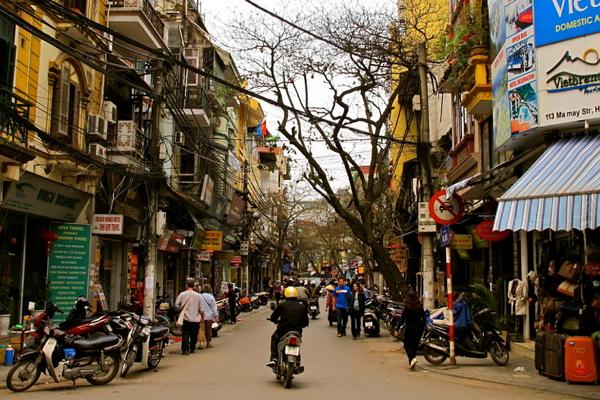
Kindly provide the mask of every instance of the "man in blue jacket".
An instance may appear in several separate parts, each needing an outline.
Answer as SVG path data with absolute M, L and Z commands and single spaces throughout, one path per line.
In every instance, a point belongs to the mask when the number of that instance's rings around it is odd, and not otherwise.
M 346 327 L 348 319 L 348 310 L 350 306 L 351 289 L 347 286 L 344 278 L 340 277 L 338 280 L 338 285 L 332 293 L 336 300 L 337 326 L 337 337 L 346 336 Z

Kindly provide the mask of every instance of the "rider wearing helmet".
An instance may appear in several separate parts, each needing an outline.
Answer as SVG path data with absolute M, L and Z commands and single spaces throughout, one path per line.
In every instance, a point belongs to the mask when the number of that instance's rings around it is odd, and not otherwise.
M 277 347 L 280 340 L 285 334 L 291 331 L 296 331 L 302 336 L 302 328 L 309 326 L 309 321 L 306 306 L 302 303 L 298 301 L 298 292 L 296 288 L 292 286 L 288 286 L 284 292 L 285 301 L 279 303 L 269 318 L 272 322 L 277 323 L 278 327 L 271 337 L 271 351 L 270 362 L 266 365 L 269 367 L 276 365 L 278 354 Z

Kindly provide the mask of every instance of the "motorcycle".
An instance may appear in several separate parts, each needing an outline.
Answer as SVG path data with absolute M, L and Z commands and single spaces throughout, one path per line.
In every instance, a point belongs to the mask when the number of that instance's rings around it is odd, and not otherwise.
M 318 299 L 319 298 L 310 298 L 309 301 L 309 313 L 312 319 L 314 320 L 320 312 L 319 308 Z
M 252 307 L 254 308 L 252 309 L 257 309 L 260 307 L 261 303 L 258 295 L 254 294 L 252 294 L 248 297 L 250 297 Z
M 281 379 L 283 384 L 286 389 L 290 388 L 294 373 L 295 375 L 304 372 L 304 367 L 300 365 L 300 346 L 302 341 L 299 332 L 294 331 L 290 331 L 283 336 L 280 340 L 277 347 L 278 351 L 278 356 L 276 364 L 272 368 L 276 376 L 277 380 Z
M 380 332 L 380 321 L 378 311 L 378 301 L 374 298 L 368 299 L 365 303 L 365 311 L 363 317 L 363 327 L 366 337 L 375 337 L 379 336 Z
M 112 381 L 117 374 L 120 362 L 120 350 L 123 340 L 113 333 L 90 338 L 85 338 L 81 336 L 70 334 L 59 328 L 54 327 L 52 320 L 56 312 L 63 313 L 59 308 L 49 303 L 35 333 L 37 348 L 26 351 L 19 356 L 16 364 L 12 367 L 7 376 L 7 386 L 11 391 L 20 392 L 27 390 L 36 383 L 42 373 L 47 373 L 57 382 L 68 379 L 74 381 L 79 378 L 84 378 L 93 385 L 103 385 Z
M 146 317 L 132 314 L 131 319 L 135 325 L 127 341 L 127 346 L 123 360 L 123 364 L 121 368 L 121 377 L 125 377 L 134 362 L 140 362 L 149 369 L 153 369 L 157 367 L 162 359 L 165 341 L 168 336 L 169 329 L 161 325 L 152 325 L 150 320 Z
M 217 308 L 219 317 L 218 318 L 218 322 L 223 323 L 230 320 L 230 312 L 227 299 L 225 299 L 217 301 Z
M 490 309 L 486 308 L 476 313 L 466 326 L 459 325 L 456 330 L 455 345 L 455 354 L 462 357 L 475 358 L 487 358 L 488 353 L 496 365 L 501 366 L 507 365 L 509 361 L 509 355 L 508 348 L 501 335 L 491 318 L 494 314 Z M 444 362 L 449 356 L 449 340 L 448 327 L 443 323 L 435 323 L 433 319 L 428 320 L 422 340 L 424 357 L 431 364 L 438 365 Z M 457 303 L 459 312 L 471 313 L 465 301 Z M 457 306 L 454 313 L 457 314 Z
M 245 312 L 249 312 L 253 309 L 252 302 L 249 296 L 245 295 L 244 296 L 240 296 L 237 301 L 237 305 L 240 311 Z
M 260 305 L 264 306 L 268 304 L 269 297 L 269 293 L 267 292 L 256 293 L 257 297 L 258 296 L 260 303 Z
M 159 296 L 156 300 L 156 319 L 159 325 L 166 327 L 172 335 L 177 336 L 181 336 L 182 334 L 181 327 L 173 323 L 173 321 L 176 321 L 179 313 L 175 311 L 175 309 L 167 297 Z

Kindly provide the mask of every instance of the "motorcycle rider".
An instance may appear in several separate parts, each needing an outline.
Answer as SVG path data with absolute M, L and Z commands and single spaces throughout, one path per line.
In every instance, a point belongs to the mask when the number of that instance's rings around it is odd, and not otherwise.
M 277 364 L 278 352 L 278 344 L 281 338 L 287 333 L 291 331 L 297 331 L 302 337 L 302 329 L 310 324 L 307 313 L 306 306 L 298 300 L 298 291 L 294 286 L 290 286 L 285 289 L 284 294 L 285 301 L 281 302 L 275 309 L 269 318 L 272 322 L 277 323 L 277 328 L 271 337 L 271 350 L 270 361 L 266 366 L 272 368 Z

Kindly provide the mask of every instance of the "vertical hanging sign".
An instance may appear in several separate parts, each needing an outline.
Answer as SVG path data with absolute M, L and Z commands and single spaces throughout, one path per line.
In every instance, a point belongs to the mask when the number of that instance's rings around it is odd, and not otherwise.
M 74 302 L 78 296 L 88 296 L 88 290 L 90 255 L 90 224 L 50 223 L 50 231 L 57 232 L 58 238 L 53 244 L 49 254 L 48 267 L 48 281 L 51 293 L 50 299 L 57 306 L 63 310 L 66 314 L 57 314 L 54 319 L 59 322 L 65 319 Z

